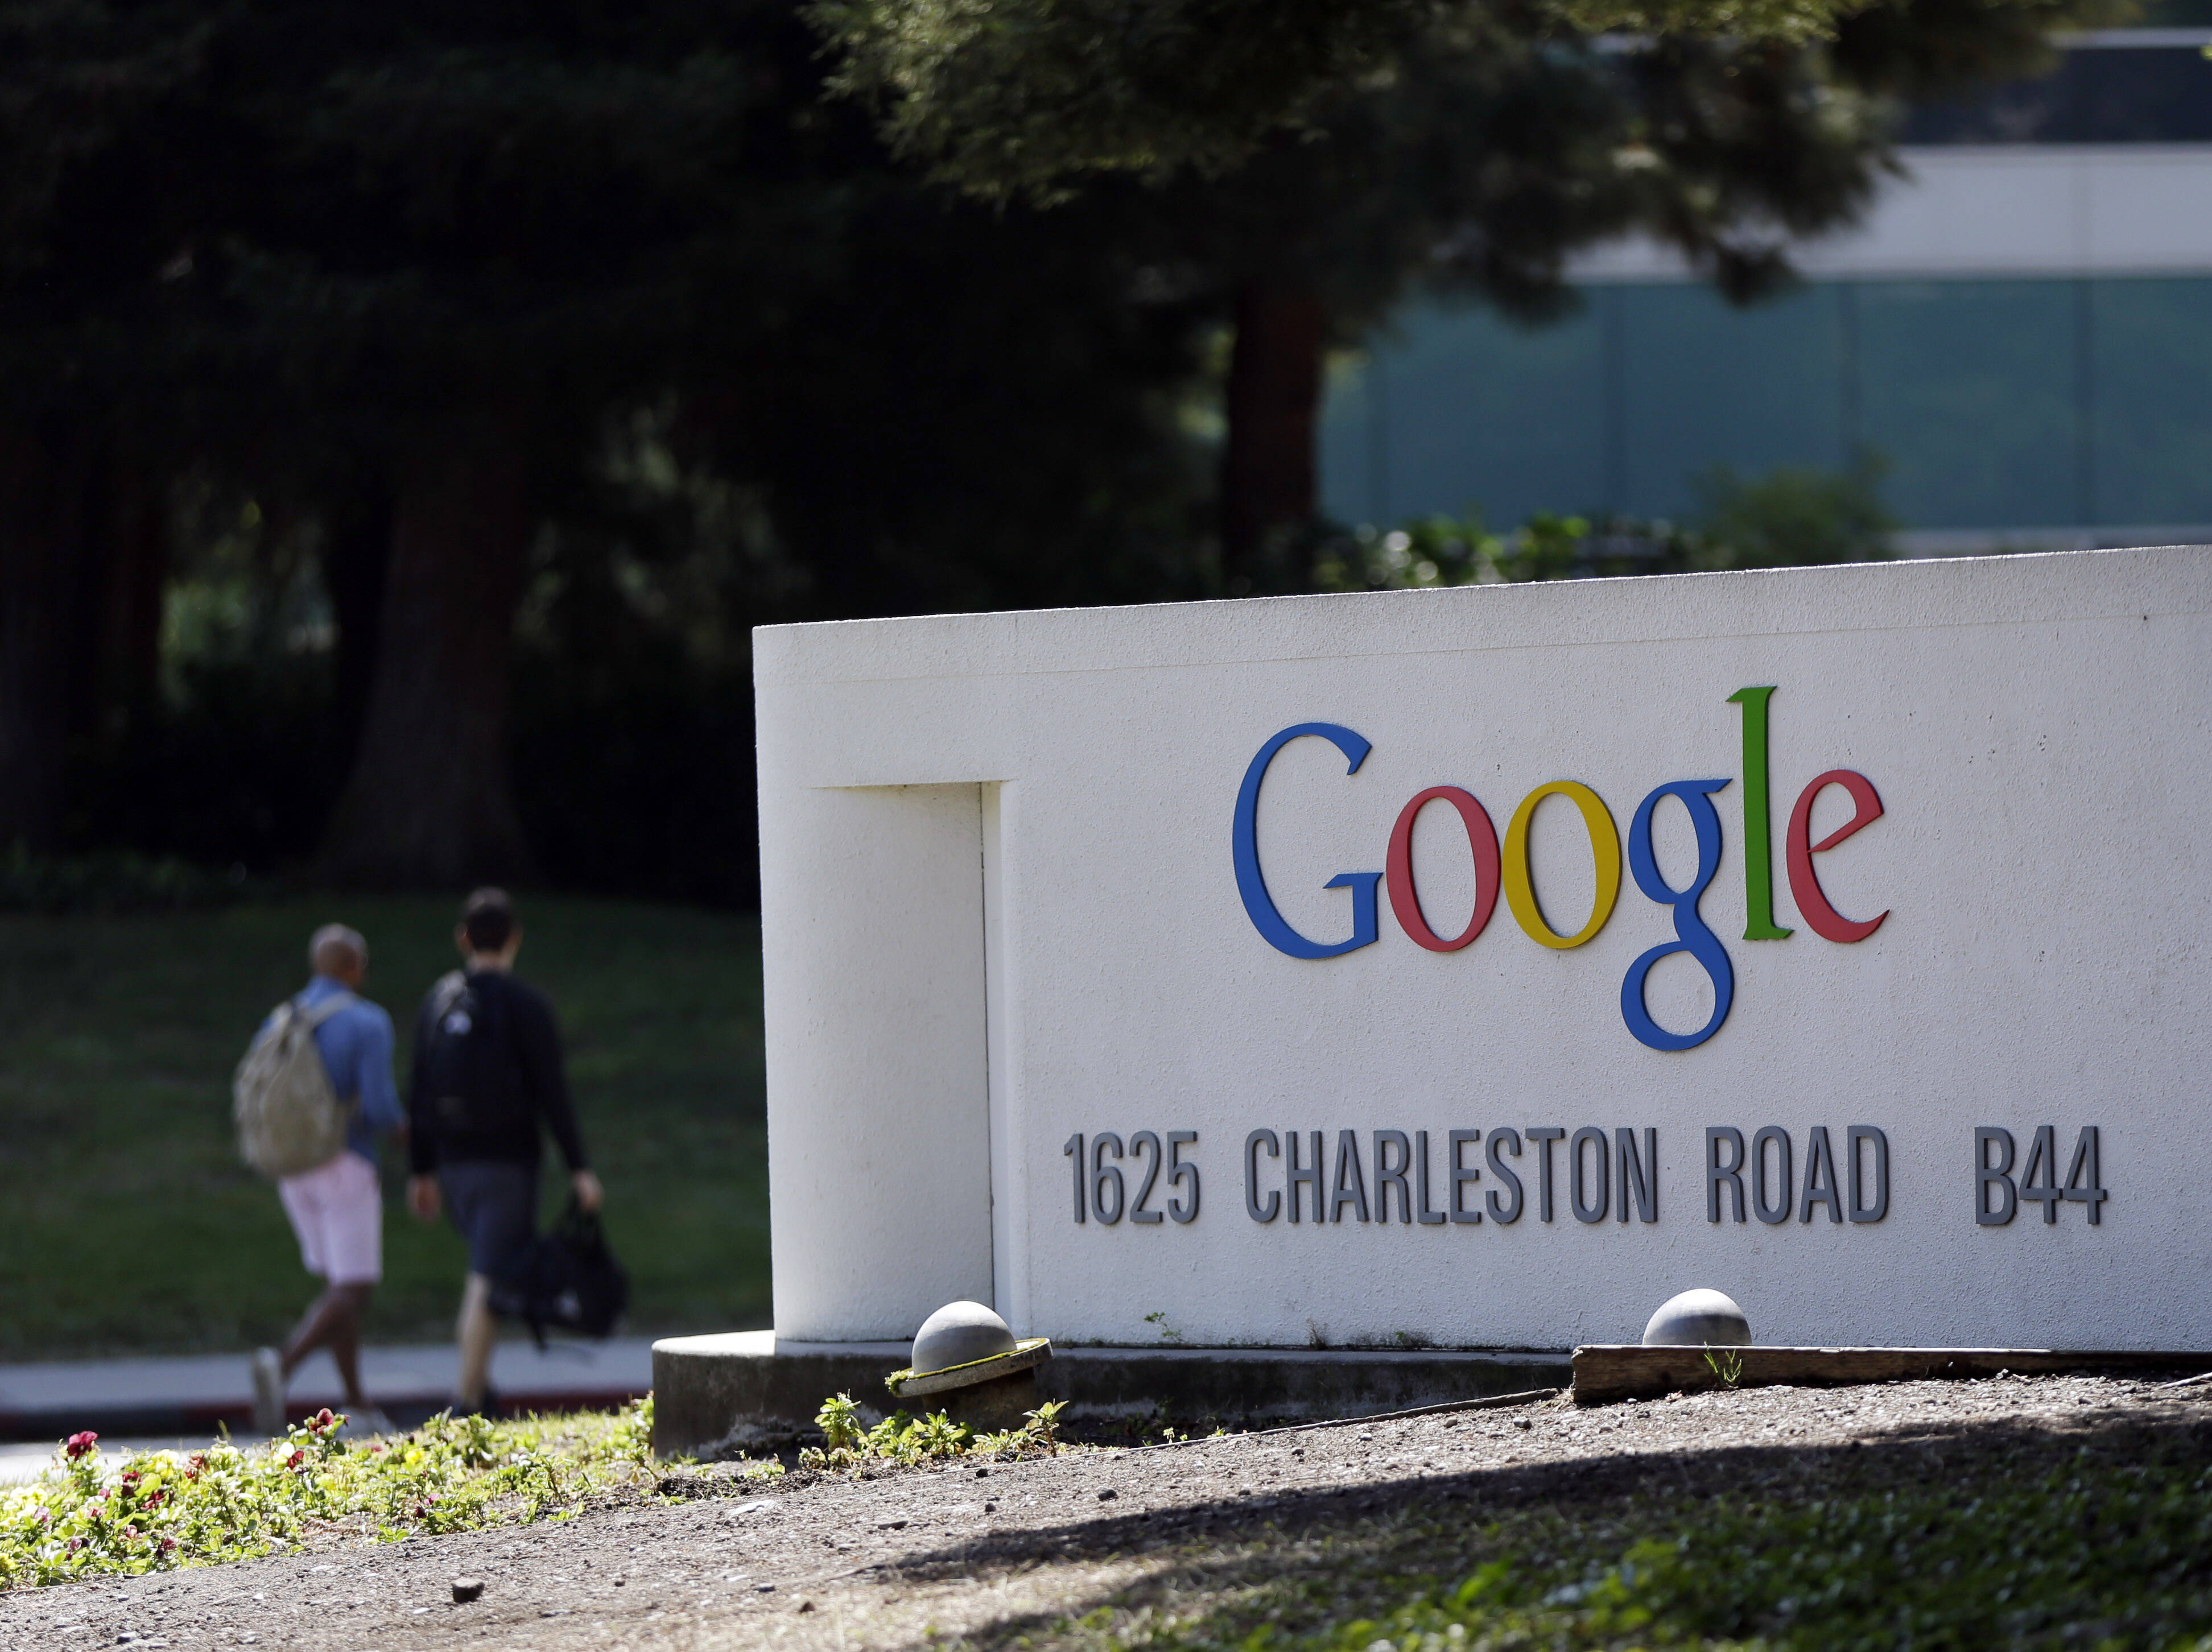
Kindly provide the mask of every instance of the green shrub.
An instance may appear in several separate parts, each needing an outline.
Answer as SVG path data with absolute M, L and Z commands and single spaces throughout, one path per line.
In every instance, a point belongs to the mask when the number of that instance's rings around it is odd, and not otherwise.
M 1843 472 L 1784 465 L 1750 479 L 1718 466 L 1697 479 L 1701 510 L 1693 525 L 1622 516 L 1565 516 L 1539 512 L 1516 530 L 1493 533 L 1474 515 L 1463 519 L 1439 514 L 1410 520 L 1388 531 L 1371 526 L 1328 535 L 1314 557 L 1316 589 L 1334 592 L 1370 591 L 1826 564 L 1887 559 L 1898 521 L 1881 503 L 1877 488 L 1885 467 L 1876 457 L 1865 453 Z
M 1900 525 L 1879 498 L 1878 485 L 1886 467 L 1871 454 L 1863 454 L 1850 468 L 1841 472 L 1782 465 L 1756 478 L 1740 478 L 1726 466 L 1717 467 L 1698 479 L 1700 532 L 1712 547 L 1712 566 L 1735 568 L 1814 566 L 1887 559 L 1891 556 L 1890 538 Z
M 242 868 L 225 877 L 173 857 L 151 858 L 126 851 L 51 858 L 33 855 L 19 842 L 0 859 L 0 912 L 112 915 L 186 911 L 225 906 L 262 890 L 248 883 Z

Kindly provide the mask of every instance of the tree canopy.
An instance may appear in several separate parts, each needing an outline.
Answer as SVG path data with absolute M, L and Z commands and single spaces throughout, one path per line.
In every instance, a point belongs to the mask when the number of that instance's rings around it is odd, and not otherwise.
M 1608 32 L 1632 43 L 1663 37 L 1791 47 L 1840 39 L 1855 20 L 1888 12 L 1859 39 L 1911 33 L 1918 21 L 1898 26 L 1906 8 L 1879 0 L 816 0 L 810 15 L 843 55 L 835 84 L 878 106 L 894 149 L 930 165 L 936 175 L 984 195 L 1056 196 L 1083 175 L 1121 170 L 1158 176 L 1186 167 L 1216 175 L 1244 162 L 1279 132 L 1316 128 L 1343 98 L 1387 89 L 1407 58 L 1509 39 L 1567 44 Z M 1952 70 L 1985 72 L 1992 54 L 2037 49 L 2050 26 L 2124 15 L 2125 0 L 1954 0 L 1947 39 L 1972 45 Z M 1942 68 L 1941 48 L 1919 54 L 1925 69 Z
M 1734 301 L 1748 302 L 1788 282 L 1791 243 L 1852 222 L 1893 164 L 1890 143 L 1902 101 L 2028 70 L 2050 58 L 2049 31 L 2125 15 L 2126 0 L 817 0 L 808 13 L 842 56 L 834 83 L 872 109 L 890 146 L 965 192 L 1049 204 L 1131 179 L 1158 200 L 1164 240 L 1186 287 L 1210 287 L 1234 325 L 1218 528 L 1231 590 L 1304 589 L 1313 575 L 1315 417 L 1324 352 L 1353 343 L 1412 289 L 1476 295 L 1527 320 L 1572 307 L 1564 271 L 1576 251 L 1635 230 L 1672 246 Z

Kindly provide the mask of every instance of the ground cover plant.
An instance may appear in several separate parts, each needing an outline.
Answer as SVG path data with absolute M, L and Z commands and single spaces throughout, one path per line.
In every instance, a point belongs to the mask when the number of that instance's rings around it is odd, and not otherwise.
M 250 1558 L 325 1537 L 392 1538 L 466 1530 L 495 1524 L 574 1516 L 595 1493 L 658 1479 L 650 1461 L 651 1400 L 619 1411 L 501 1421 L 441 1415 L 406 1436 L 347 1442 L 329 1410 L 265 1443 L 243 1449 L 225 1440 L 198 1451 L 164 1450 L 109 1456 L 89 1431 L 74 1436 L 58 1450 L 57 1465 L 32 1484 L 0 1493 L 0 1589 Z
M 1306 1524 L 1255 1540 L 1190 1545 L 1176 1566 L 1085 1611 L 974 1643 L 1045 1652 L 1569 1652 L 1569 1649 L 1765 1648 L 1842 1652 L 1993 1648 L 2212 1648 L 2212 1426 L 2158 1432 L 2127 1430 L 2065 1444 L 2029 1431 L 1984 1433 L 1931 1458 L 1905 1445 L 1826 1453 L 1794 1474 L 1745 1460 L 1736 1491 L 1655 1473 L 1635 1497 L 1559 1499 L 1489 1512 L 1455 1503 L 1416 1503 L 1371 1518 Z
M 1066 1401 L 1045 1401 L 1019 1425 L 1005 1430 L 976 1430 L 939 1412 L 919 1416 L 900 1409 L 871 1424 L 860 1404 L 842 1392 L 824 1400 L 815 1418 L 824 1443 L 801 1449 L 797 1460 L 800 1470 L 834 1473 L 878 1472 L 885 1468 L 915 1467 L 953 1458 L 1015 1461 L 1030 1455 L 1054 1455 L 1060 1449 L 1057 1425 Z
M 785 1465 L 773 1459 L 730 1465 L 706 1481 L 655 1462 L 651 1452 L 651 1398 L 615 1412 L 588 1412 L 501 1421 L 441 1413 L 404 1436 L 347 1440 L 343 1417 L 326 1409 L 276 1439 L 243 1448 L 225 1438 L 203 1449 L 104 1453 L 94 1432 L 75 1434 L 58 1449 L 55 1464 L 30 1485 L 0 1491 L 0 1590 L 246 1559 L 326 1540 L 392 1540 L 576 1516 L 599 1496 L 628 1486 L 643 1497 L 720 1492 L 785 1479 Z M 799 1486 L 819 1476 L 878 1476 L 936 1467 L 951 1460 L 1000 1463 L 1058 1453 L 1059 1402 L 1047 1402 L 1012 1430 L 979 1432 L 938 1414 L 894 1413 L 871 1424 L 848 1394 L 826 1400 L 817 1418 L 825 1443 L 799 1452 Z
M 313 1292 L 273 1189 L 238 1162 L 230 1125 L 229 1077 L 259 1018 L 305 981 L 304 943 L 315 924 L 337 919 L 363 930 L 373 950 L 367 994 L 391 1009 L 398 1029 L 403 1078 L 414 1008 L 435 976 L 453 964 L 454 902 L 444 899 L 344 896 L 134 916 L 0 915 L 0 1203 L 10 1218 L 0 1230 L 0 1360 L 101 1352 L 242 1348 L 280 1336 Z M 620 902 L 525 896 L 522 974 L 550 992 L 560 1011 L 581 1127 L 608 1191 L 606 1228 L 633 1278 L 632 1323 L 655 1331 L 769 1323 L 766 1175 L 757 919 Z M 372 1305 L 368 1333 L 377 1340 L 446 1339 L 465 1260 L 457 1235 L 403 1213 L 399 1155 L 386 1151 L 386 1279 Z

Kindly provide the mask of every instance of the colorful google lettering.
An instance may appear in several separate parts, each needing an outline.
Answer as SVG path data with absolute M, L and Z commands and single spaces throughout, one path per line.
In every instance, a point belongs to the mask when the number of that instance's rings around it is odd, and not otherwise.
M 1301 934 L 1283 918 L 1271 897 L 1259 862 L 1256 828 L 1260 788 L 1276 755 L 1292 740 L 1310 735 L 1334 744 L 1356 774 L 1372 747 L 1364 737 L 1340 725 L 1309 721 L 1271 735 L 1250 762 L 1237 795 L 1233 823 L 1233 863 L 1243 904 L 1259 934 L 1279 951 L 1304 961 L 1333 958 L 1372 944 L 1379 938 L 1379 885 L 1387 885 L 1392 914 L 1406 934 L 1425 950 L 1449 953 L 1469 946 L 1488 926 L 1501 890 L 1516 922 L 1530 938 L 1554 950 L 1580 947 L 1601 932 L 1618 902 L 1623 847 L 1612 813 L 1597 793 L 1580 781 L 1554 780 L 1535 787 L 1516 807 L 1501 846 L 1487 810 L 1469 791 L 1449 784 L 1430 787 L 1407 801 L 1391 830 L 1382 872 L 1340 872 L 1322 887 L 1352 892 L 1352 934 L 1340 942 L 1319 942 Z M 1627 866 L 1643 895 L 1673 911 L 1675 937 L 1640 954 L 1622 980 L 1620 1009 L 1630 1033 L 1650 1048 L 1677 1052 L 1702 1045 L 1723 1026 L 1733 1002 L 1734 973 L 1727 950 L 1699 914 L 1699 902 L 1719 870 L 1723 826 L 1712 797 L 1732 783 L 1723 778 L 1672 781 L 1653 788 L 1632 816 L 1627 846 Z M 1812 858 L 1839 845 L 1884 814 L 1872 781 L 1855 771 L 1832 768 L 1813 780 L 1797 798 L 1787 828 L 1784 859 L 1792 896 L 1807 926 L 1832 943 L 1856 943 L 1875 933 L 1889 914 L 1855 921 L 1835 910 L 1820 884 Z M 1729 700 L 1741 708 L 1747 940 L 1781 940 L 1795 932 L 1774 922 L 1768 760 L 1768 685 L 1741 689 Z M 1581 816 L 1594 858 L 1595 897 L 1589 921 L 1572 935 L 1552 930 L 1538 901 L 1530 871 L 1528 835 L 1538 805 L 1553 795 L 1568 799 Z M 1431 803 L 1444 803 L 1460 817 L 1473 854 L 1475 896 L 1469 923 L 1455 936 L 1439 936 L 1426 920 L 1413 877 L 1412 842 L 1415 820 Z M 1713 989 L 1713 1008 L 1706 1025 L 1691 1033 L 1674 1033 L 1656 1023 L 1646 1006 L 1645 984 L 1653 966 L 1674 953 L 1686 953 L 1706 972 Z M 1688 811 L 1698 850 L 1697 871 L 1684 888 L 1674 889 L 1662 877 L 1652 848 L 1653 817 L 1660 803 L 1671 796 Z M 1815 799 L 1829 786 L 1842 786 L 1855 805 L 1852 818 L 1814 842 L 1810 824 Z

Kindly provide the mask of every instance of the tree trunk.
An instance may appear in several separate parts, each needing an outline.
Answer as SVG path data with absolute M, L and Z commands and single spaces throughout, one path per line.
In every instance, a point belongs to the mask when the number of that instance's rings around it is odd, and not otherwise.
M 333 881 L 357 887 L 442 888 L 527 876 L 529 859 L 513 799 L 506 744 L 511 631 L 525 578 L 532 525 L 522 420 L 504 410 L 479 410 L 444 423 L 404 450 L 398 466 L 376 657 L 355 764 L 330 826 L 319 870 Z
M 89 569 L 88 625 L 97 641 L 86 653 L 78 738 L 103 744 L 117 740 L 152 703 L 157 692 L 163 602 L 168 568 L 169 538 L 167 477 L 137 446 L 118 441 L 109 448 L 104 481 L 87 504 L 93 534 L 88 542 L 95 566 Z
M 61 415 L 9 420 L 0 425 L 0 850 L 15 844 L 44 854 L 62 847 L 67 743 L 82 702 L 88 574 L 96 573 L 85 533 L 88 483 L 88 444 L 74 422 Z
M 349 772 L 359 751 L 379 653 L 385 594 L 392 550 L 393 516 L 388 478 L 378 476 L 338 490 L 325 522 L 324 581 L 331 603 L 336 631 L 333 727 L 334 764 L 340 772 Z
M 1261 280 L 1247 282 L 1237 295 L 1236 334 L 1226 397 L 1227 438 L 1222 472 L 1220 509 L 1224 568 L 1232 593 L 1305 589 L 1310 577 L 1294 541 L 1316 512 L 1316 433 L 1327 317 L 1318 295 L 1303 285 Z

